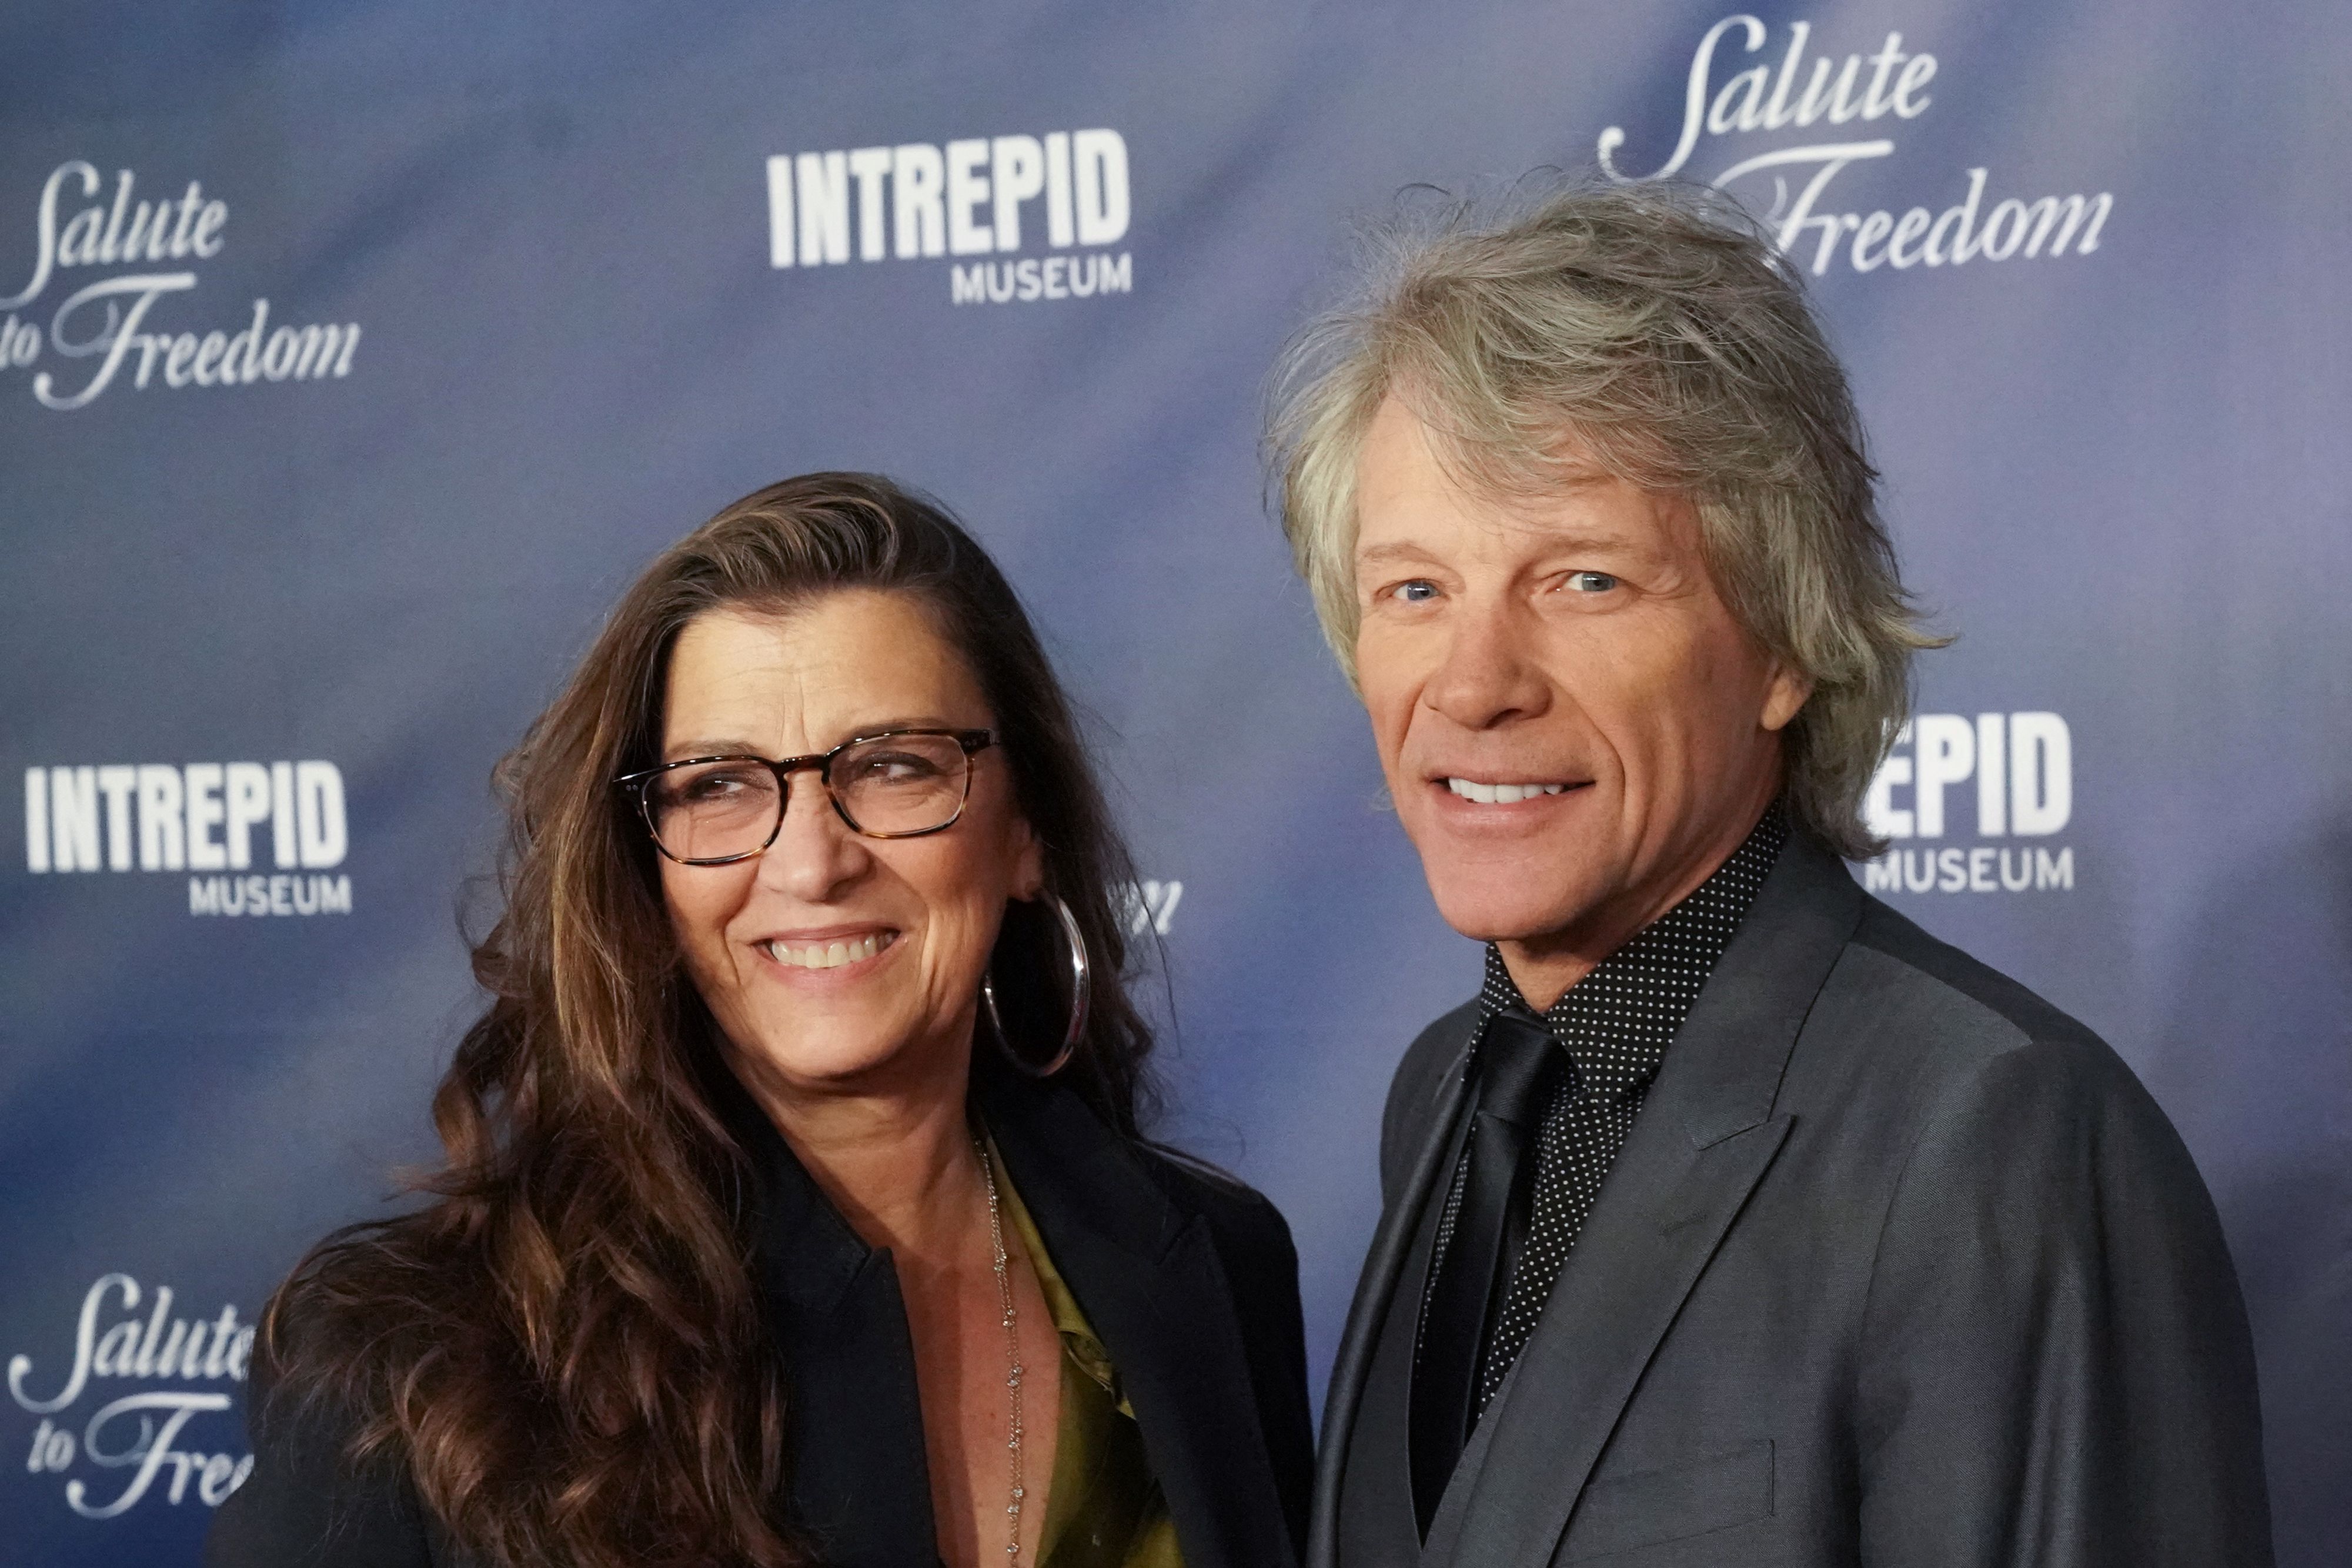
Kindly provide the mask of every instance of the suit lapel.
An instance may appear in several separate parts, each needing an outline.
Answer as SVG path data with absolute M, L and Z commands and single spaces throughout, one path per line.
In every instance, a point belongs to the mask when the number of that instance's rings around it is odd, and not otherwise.
M 1537 1563 L 1550 1560 L 1587 1479 L 1659 1343 L 1788 1134 L 1791 1119 L 1770 1112 L 1797 1031 L 1860 917 L 1862 896 L 1840 862 L 1793 836 L 1675 1040 L 1526 1350 L 1493 1405 L 1433 1525 L 1426 1563 L 1473 1564 Z
M 1549 1561 L 1574 1503 L 1646 1364 L 1749 1192 L 1780 1146 L 1790 1123 L 1771 1118 L 1701 1150 L 1639 1149 L 1632 1137 L 1608 1181 L 1647 1185 L 1663 1179 L 1672 1189 L 1666 1203 L 1644 1207 L 1634 1223 L 1611 1228 L 1589 1224 L 1528 1344 L 1457 1470 L 1433 1526 L 1425 1563 L 1532 1564 Z
M 982 1107 L 1010 1175 L 1074 1296 L 1116 1365 L 1171 1513 L 1187 1568 L 1262 1568 L 1262 1542 L 1285 1539 L 1288 1531 L 1274 1480 L 1235 1301 L 1204 1217 L 1181 1211 L 1142 1167 L 1137 1155 L 1065 1088 L 1001 1082 L 981 1084 Z
M 1345 1325 L 1327 1393 L 1310 1519 L 1310 1568 L 1338 1568 L 1340 1534 L 1339 1511 L 1349 1447 L 1354 1437 L 1367 1385 L 1387 1322 L 1413 1256 L 1420 1218 L 1455 1145 L 1454 1128 L 1466 1097 L 1463 1067 L 1476 1018 L 1473 1009 L 1440 1084 L 1428 1128 L 1405 1184 L 1377 1227 Z
M 1393 1304 L 1383 1314 L 1350 1416 L 1344 1456 L 1338 1467 L 1337 1552 L 1348 1568 L 1410 1568 L 1421 1558 L 1421 1532 L 1416 1520 L 1411 1447 L 1411 1410 L 1422 1307 L 1426 1291 L 1441 1202 L 1422 1203 L 1390 1298 Z M 1459 1116 L 1445 1144 L 1440 1172 L 1451 1172 L 1462 1155 L 1468 1116 Z M 1433 1195 L 1444 1190 L 1443 1177 L 1432 1186 Z

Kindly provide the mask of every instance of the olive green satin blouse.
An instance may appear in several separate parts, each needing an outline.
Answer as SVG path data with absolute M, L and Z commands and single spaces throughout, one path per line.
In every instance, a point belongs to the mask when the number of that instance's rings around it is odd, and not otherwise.
M 1062 1343 L 1057 1446 L 1045 1517 L 1034 1560 L 1039 1568 L 1182 1568 L 1175 1533 L 1158 1480 L 1152 1474 L 1132 1409 L 1120 1388 L 1117 1370 L 1056 1269 L 1031 1217 L 1013 1186 L 992 1143 L 990 1149 L 1004 1213 L 1030 1259 Z

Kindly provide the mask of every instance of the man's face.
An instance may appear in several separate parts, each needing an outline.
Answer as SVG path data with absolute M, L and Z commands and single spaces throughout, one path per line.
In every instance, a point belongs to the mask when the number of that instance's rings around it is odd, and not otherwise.
M 1360 680 L 1390 789 L 1444 919 L 1465 936 L 1499 942 L 1528 999 L 1540 1006 L 1684 896 L 1738 845 L 1780 786 L 1780 731 L 1801 707 L 1808 687 L 1754 643 L 1716 591 L 1700 551 L 1696 516 L 1688 504 L 1591 471 L 1537 502 L 1491 503 L 1463 489 L 1441 466 L 1419 419 L 1392 397 L 1375 418 L 1360 465 L 1356 574 L 1361 621 L 1355 649 Z

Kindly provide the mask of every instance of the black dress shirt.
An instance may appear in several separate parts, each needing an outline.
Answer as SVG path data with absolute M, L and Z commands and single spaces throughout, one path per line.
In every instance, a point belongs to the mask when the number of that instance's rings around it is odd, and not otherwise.
M 1533 1208 L 1523 1249 L 1505 1265 L 1509 1285 L 1480 1351 L 1477 1407 L 1482 1413 L 1527 1343 L 1673 1039 L 1754 900 L 1789 834 L 1785 810 L 1775 801 L 1739 848 L 1692 894 L 1599 964 L 1541 1015 L 1541 1023 L 1569 1059 L 1570 1070 L 1559 1074 L 1538 1137 Z M 1482 1042 L 1491 1023 L 1505 1012 L 1535 1017 L 1507 972 L 1497 946 L 1488 945 L 1476 1030 Z M 1456 1164 L 1440 1218 L 1429 1276 L 1433 1290 L 1442 1270 L 1470 1164 L 1466 1157 Z

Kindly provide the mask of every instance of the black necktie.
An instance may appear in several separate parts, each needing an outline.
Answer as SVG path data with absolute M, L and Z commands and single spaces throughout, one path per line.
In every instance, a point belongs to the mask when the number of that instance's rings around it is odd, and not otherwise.
M 1527 1232 L 1536 1161 L 1533 1153 L 1543 1112 L 1565 1059 L 1544 1024 L 1521 1006 L 1495 1015 L 1478 1048 L 1479 1092 L 1465 1156 L 1468 1163 L 1460 1202 L 1426 1304 L 1412 1393 L 1411 1459 L 1416 1511 L 1423 1536 L 1480 1411 L 1477 1392 L 1482 1351 Z

